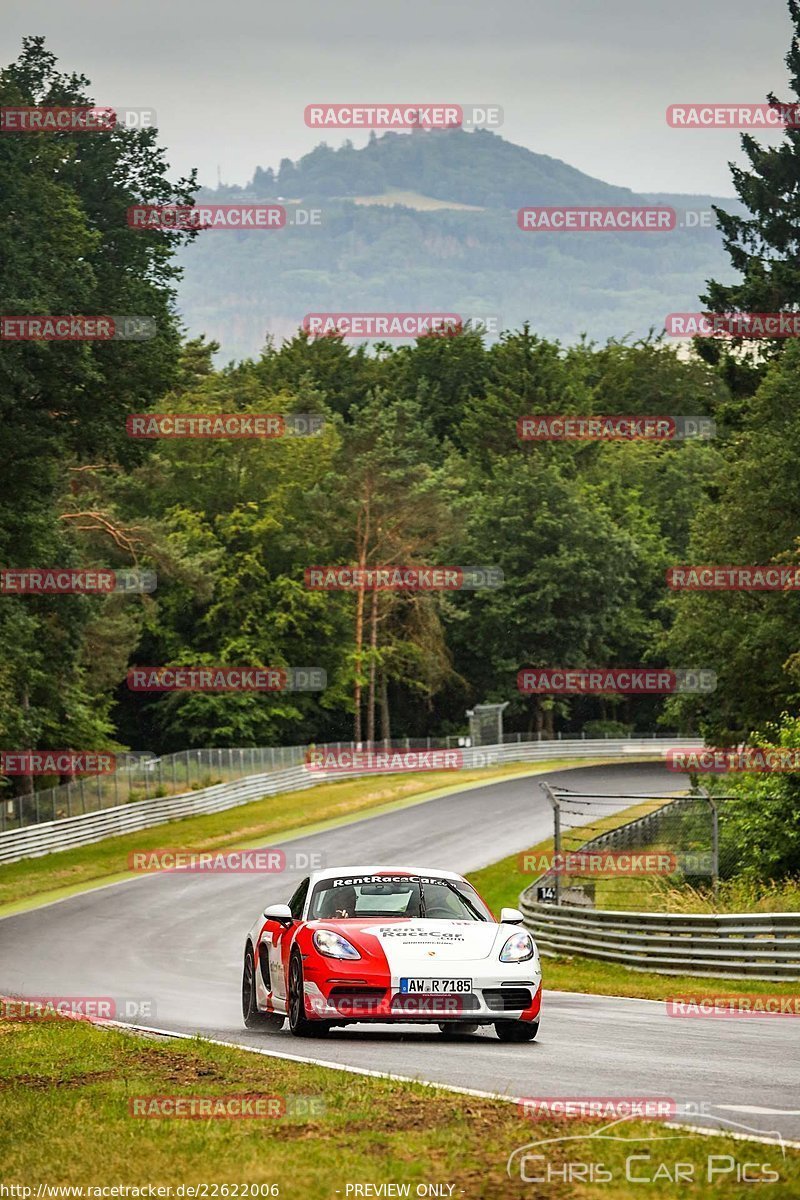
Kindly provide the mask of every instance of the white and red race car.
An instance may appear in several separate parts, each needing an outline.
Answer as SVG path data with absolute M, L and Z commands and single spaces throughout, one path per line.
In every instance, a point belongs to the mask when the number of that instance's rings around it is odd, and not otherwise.
M 474 888 L 458 874 L 440 870 L 356 866 L 315 872 L 301 882 L 288 903 L 268 906 L 247 934 L 242 985 L 243 1018 L 247 1028 L 281 1030 L 287 1015 L 291 1032 L 299 1037 L 327 1033 L 331 1027 L 360 1022 L 435 1022 L 443 1033 L 474 1032 L 479 1026 L 493 1024 L 501 1041 L 526 1042 L 537 1036 L 541 999 L 541 968 L 535 942 L 521 926 L 522 914 L 514 908 L 502 909 L 499 924 Z

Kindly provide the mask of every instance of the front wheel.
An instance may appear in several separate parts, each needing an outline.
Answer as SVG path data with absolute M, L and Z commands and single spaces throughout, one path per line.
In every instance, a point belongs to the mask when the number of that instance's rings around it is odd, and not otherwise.
M 246 1028 L 277 1032 L 283 1028 L 285 1018 L 281 1014 L 265 1013 L 261 1012 L 257 1006 L 254 957 L 252 949 L 248 946 L 245 956 L 242 981 L 242 1010 L 244 1023 Z
M 310 1021 L 305 1015 L 304 992 L 302 965 L 299 955 L 294 953 L 290 961 L 288 996 L 289 1028 L 293 1035 L 299 1037 L 305 1037 L 328 1034 L 330 1026 L 325 1021 Z
M 495 1030 L 500 1041 L 512 1043 L 520 1043 L 532 1041 L 538 1033 L 539 1021 L 507 1021 L 495 1023 Z

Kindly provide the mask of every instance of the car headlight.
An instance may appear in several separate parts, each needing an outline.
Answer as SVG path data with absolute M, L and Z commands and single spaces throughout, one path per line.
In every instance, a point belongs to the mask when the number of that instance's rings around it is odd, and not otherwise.
M 522 962 L 534 957 L 534 947 L 532 939 L 528 933 L 520 931 L 509 937 L 502 949 L 499 957 L 501 962 Z
M 321 929 L 315 931 L 312 939 L 315 947 L 320 953 L 326 956 L 339 959 L 359 959 L 361 956 L 354 946 L 346 939 L 337 933 L 329 930 Z

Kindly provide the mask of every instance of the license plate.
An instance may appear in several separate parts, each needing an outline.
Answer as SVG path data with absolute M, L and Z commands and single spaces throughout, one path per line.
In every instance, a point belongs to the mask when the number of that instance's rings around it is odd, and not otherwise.
M 416 994 L 435 995 L 464 994 L 473 992 L 472 980 L 463 978 L 459 979 L 410 977 L 401 977 L 400 982 L 400 994 Z

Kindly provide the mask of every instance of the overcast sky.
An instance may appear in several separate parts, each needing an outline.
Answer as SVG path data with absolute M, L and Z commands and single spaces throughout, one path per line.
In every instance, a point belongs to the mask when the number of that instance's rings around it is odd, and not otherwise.
M 23 34 L 44 34 L 64 69 L 78 69 L 92 79 L 97 102 L 157 109 L 160 134 L 175 175 L 197 165 L 202 183 L 214 184 L 218 168 L 225 183 L 245 183 L 257 165 L 276 167 L 282 157 L 298 158 L 322 138 L 304 124 L 304 107 L 313 101 L 498 103 L 504 110 L 503 136 L 530 149 L 557 157 L 592 175 L 640 191 L 733 193 L 726 162 L 739 157 L 737 132 L 726 130 L 683 131 L 667 128 L 664 111 L 671 102 L 760 102 L 771 88 L 785 97 L 786 69 L 783 60 L 791 35 L 785 0 L 551 0 L 302 0 L 237 0 L 227 4 L 205 0 L 30 0 L 10 14 L 10 0 L 0 0 L 6 12 L 2 19 L 2 61 L 15 58 Z M 336 147 L 347 134 L 328 130 L 324 139 Z

